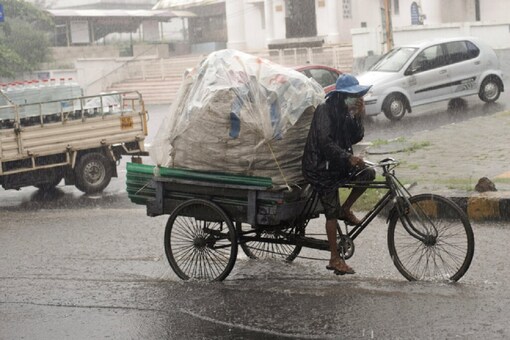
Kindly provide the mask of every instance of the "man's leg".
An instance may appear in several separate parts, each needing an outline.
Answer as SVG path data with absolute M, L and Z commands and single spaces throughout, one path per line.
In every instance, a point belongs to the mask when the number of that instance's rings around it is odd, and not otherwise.
M 353 188 L 342 206 L 342 214 L 345 219 L 349 222 L 356 225 L 362 222 L 352 213 L 351 209 L 353 205 L 366 190 L 368 188 L 364 188 L 358 187 L 360 188 Z M 367 182 L 375 180 L 375 170 L 371 168 L 368 168 L 359 175 L 353 179 L 356 181 L 362 181 Z
M 326 231 L 330 253 L 330 259 L 328 269 L 333 269 L 343 273 L 349 272 L 350 273 L 354 273 L 351 267 L 348 266 L 338 253 L 337 248 L 337 219 L 339 212 L 340 206 L 338 194 L 338 190 L 329 193 L 321 194 L 320 199 L 323 206 L 326 217 Z
M 341 259 L 337 251 L 337 233 L 336 226 L 337 220 L 335 219 L 328 219 L 326 222 L 326 232 L 331 255 L 330 258 L 330 263 L 337 259 Z
M 350 211 L 353 205 L 357 200 L 366 190 L 366 188 L 353 188 L 341 208 L 345 211 Z
M 330 257 L 329 266 L 341 272 L 347 272 L 352 271 L 352 268 L 348 266 L 345 262 L 340 256 L 337 250 L 337 232 L 336 228 L 337 224 L 337 219 L 328 219 L 326 222 L 326 232 L 328 240 L 330 251 Z

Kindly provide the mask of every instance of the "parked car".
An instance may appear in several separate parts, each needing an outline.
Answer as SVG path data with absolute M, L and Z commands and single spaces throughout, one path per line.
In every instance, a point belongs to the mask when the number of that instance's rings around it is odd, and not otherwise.
M 498 59 L 493 49 L 478 39 L 471 38 L 453 38 L 429 41 L 404 46 L 395 48 L 382 57 L 365 73 L 357 77 L 361 85 L 372 85 L 371 89 L 364 98 L 367 115 L 376 115 L 382 112 L 391 120 L 397 121 L 403 118 L 406 112 L 411 112 L 414 107 L 435 102 L 468 96 L 477 94 L 483 102 L 495 102 L 504 90 L 504 85 Z
M 334 68 L 326 66 L 320 65 L 305 65 L 294 68 L 298 71 L 310 78 L 312 78 L 318 82 L 324 89 L 326 94 L 335 88 L 335 84 L 338 77 L 342 72 Z

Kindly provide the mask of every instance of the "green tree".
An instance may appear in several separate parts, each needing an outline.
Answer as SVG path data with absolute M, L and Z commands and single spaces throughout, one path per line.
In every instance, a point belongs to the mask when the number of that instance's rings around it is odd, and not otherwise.
M 0 23 L 0 76 L 13 77 L 18 73 L 35 70 L 42 63 L 50 60 L 50 45 L 48 36 L 52 31 L 53 23 L 51 18 L 48 13 L 27 2 L 18 0 L 0 0 L 3 5 L 5 22 Z

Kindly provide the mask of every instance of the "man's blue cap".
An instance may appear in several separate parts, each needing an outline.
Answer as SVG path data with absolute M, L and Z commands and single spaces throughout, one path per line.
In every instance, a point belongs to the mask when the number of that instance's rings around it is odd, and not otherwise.
M 343 93 L 352 94 L 361 97 L 367 93 L 371 87 L 371 85 L 369 86 L 360 85 L 357 79 L 353 75 L 344 73 L 346 74 L 341 74 L 338 78 L 336 82 L 336 86 L 335 90 L 333 90 L 326 94 L 326 99 L 334 93 Z

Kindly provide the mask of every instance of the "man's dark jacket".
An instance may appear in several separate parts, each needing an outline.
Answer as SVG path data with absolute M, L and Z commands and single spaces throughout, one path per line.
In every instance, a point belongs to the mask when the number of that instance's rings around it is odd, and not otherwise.
M 315 111 L 307 139 L 302 160 L 302 170 L 304 178 L 319 192 L 329 192 L 337 189 L 340 184 L 349 178 L 351 167 L 349 163 L 349 158 L 352 154 L 352 145 L 362 140 L 364 133 L 363 123 L 361 119 L 352 117 L 340 96 L 332 96 L 327 102 L 318 106 Z

